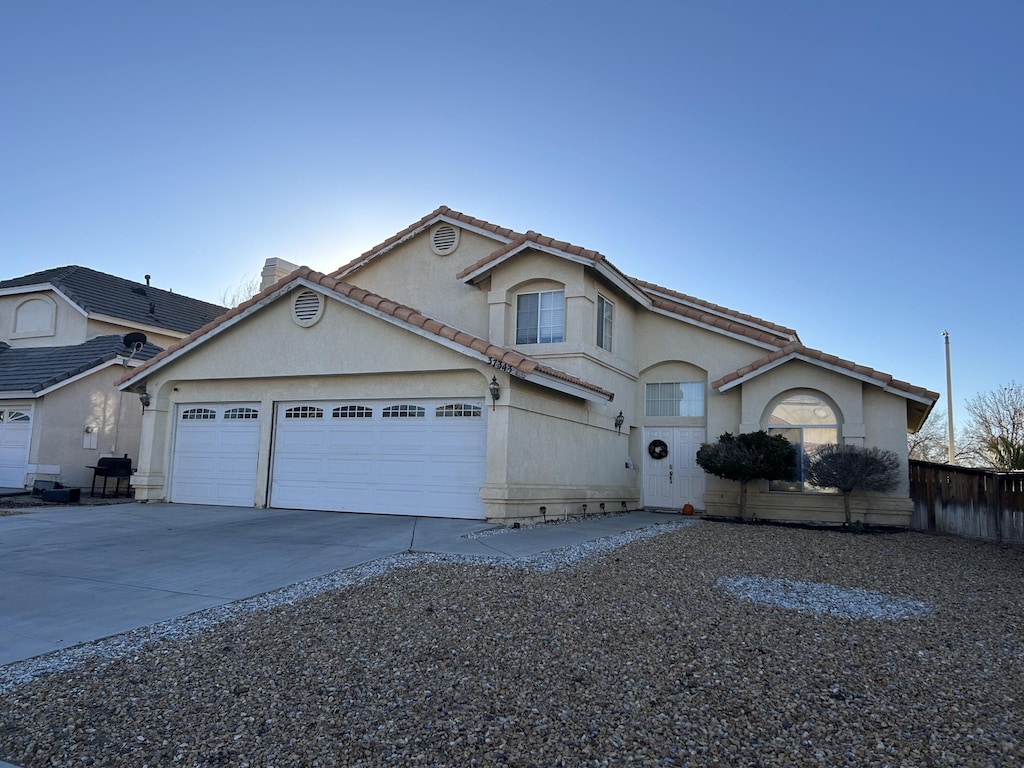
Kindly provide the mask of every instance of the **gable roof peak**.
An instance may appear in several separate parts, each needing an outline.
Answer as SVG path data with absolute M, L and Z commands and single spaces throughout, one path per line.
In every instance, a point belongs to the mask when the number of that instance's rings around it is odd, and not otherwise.
M 79 265 L 68 265 L 0 281 L 0 291 L 8 289 L 56 289 L 84 313 L 103 315 L 132 323 L 143 324 L 179 333 L 189 333 L 224 312 L 225 307 L 146 284 L 141 283 Z
M 285 292 L 298 282 L 317 286 L 340 295 L 368 309 L 420 330 L 426 335 L 459 345 L 471 354 L 481 355 L 496 363 L 504 364 L 526 377 L 537 375 L 550 382 L 554 380 L 573 388 L 575 392 L 586 391 L 587 396 L 609 401 L 614 400 L 614 393 L 571 374 L 527 357 L 513 349 L 496 345 L 488 341 L 424 315 L 418 310 L 378 295 L 332 275 L 325 275 L 303 265 L 289 275 L 263 290 L 149 360 L 117 383 L 123 386 L 155 365 L 159 365 L 221 328 L 229 325 L 276 293 Z

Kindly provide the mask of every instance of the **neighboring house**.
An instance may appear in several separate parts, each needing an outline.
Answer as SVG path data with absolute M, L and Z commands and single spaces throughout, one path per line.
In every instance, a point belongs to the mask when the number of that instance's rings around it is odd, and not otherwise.
M 137 460 L 142 416 L 140 399 L 117 391 L 116 383 L 124 373 L 219 316 L 226 308 L 149 286 L 131 281 L 80 266 L 65 266 L 0 282 L 0 488 L 31 488 L 36 480 L 56 481 L 70 487 L 90 487 L 92 480 L 91 466 L 102 456 L 124 456 Z M 124 336 L 130 333 L 144 334 L 145 340 L 131 349 L 125 347 Z
M 803 346 L 793 330 L 629 277 L 596 252 L 530 232 L 514 232 L 442 207 L 328 276 L 302 267 L 126 375 L 120 387 L 148 396 L 136 489 L 139 497 L 177 502 L 480 518 L 507 523 L 642 506 L 678 510 L 687 502 L 715 514 L 736 515 L 739 485 L 706 476 L 694 461 L 699 445 L 724 433 L 767 429 L 781 433 L 805 450 L 829 440 L 891 449 L 907 462 L 906 432 L 918 429 L 939 396 L 881 373 Z M 752 489 L 748 507 L 761 518 L 843 521 L 842 499 L 795 483 Z M 895 493 L 871 498 L 868 522 L 907 526 L 912 511 L 906 480 Z

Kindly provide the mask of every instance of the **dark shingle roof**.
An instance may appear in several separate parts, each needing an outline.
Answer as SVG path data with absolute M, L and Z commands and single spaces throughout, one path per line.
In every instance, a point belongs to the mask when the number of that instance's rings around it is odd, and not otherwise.
M 80 266 L 66 266 L 46 270 L 20 277 L 0 281 L 0 289 L 50 284 L 58 289 L 85 312 L 103 314 L 135 323 L 150 325 L 188 334 L 203 326 L 227 310 L 224 307 Z
M 0 392 L 38 392 L 118 358 L 118 353 L 125 357 L 130 353 L 124 347 L 121 335 L 107 335 L 93 338 L 83 344 L 67 346 L 26 348 L 15 348 L 0 343 Z M 147 342 L 135 356 L 134 360 L 147 360 L 162 351 L 160 347 Z

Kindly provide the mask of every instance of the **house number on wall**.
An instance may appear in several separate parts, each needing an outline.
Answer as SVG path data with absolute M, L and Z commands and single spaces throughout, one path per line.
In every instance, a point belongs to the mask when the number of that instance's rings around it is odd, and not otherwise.
M 505 373 L 521 378 L 522 374 L 517 369 L 510 365 L 492 358 L 488 358 L 489 365 L 494 368 Z

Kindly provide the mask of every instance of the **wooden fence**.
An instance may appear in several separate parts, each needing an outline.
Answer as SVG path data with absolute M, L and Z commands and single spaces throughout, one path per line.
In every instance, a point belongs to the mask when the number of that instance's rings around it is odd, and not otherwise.
M 910 492 L 914 505 L 911 523 L 912 530 L 942 532 L 968 537 L 1010 542 L 1024 542 L 1024 472 L 1007 473 L 910 460 Z

